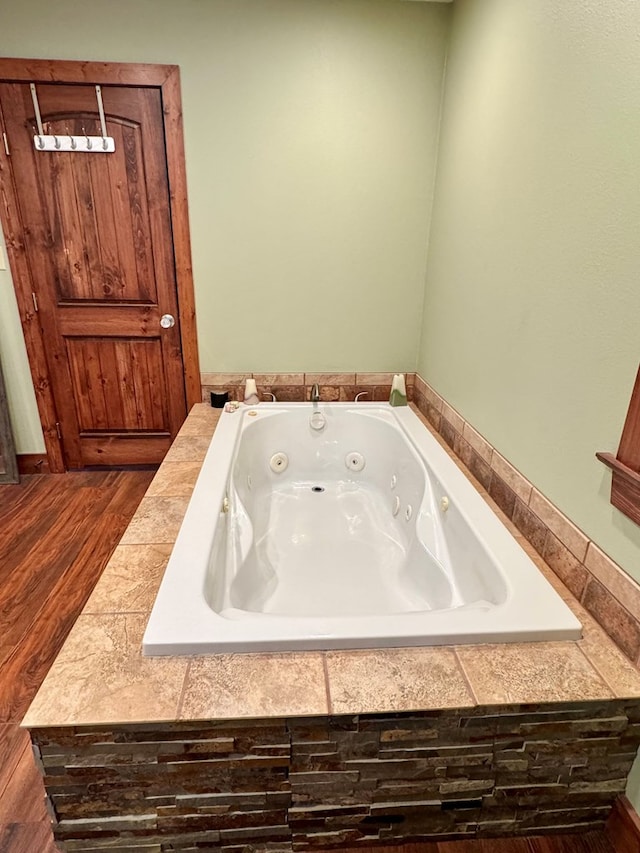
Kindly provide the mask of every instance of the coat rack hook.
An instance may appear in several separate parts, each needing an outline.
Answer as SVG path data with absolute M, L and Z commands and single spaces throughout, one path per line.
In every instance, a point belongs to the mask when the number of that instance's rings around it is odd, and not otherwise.
M 101 132 L 101 136 L 96 135 L 90 136 L 84 127 L 81 128 L 82 136 L 69 133 L 70 127 L 65 123 L 63 135 L 51 132 L 52 128 L 48 128 L 49 134 L 45 132 L 35 83 L 29 83 L 33 105 L 36 128 L 34 128 L 34 143 L 37 151 L 112 153 L 115 151 L 115 140 L 107 135 L 107 128 L 100 86 L 95 86 Z
M 103 149 L 107 150 L 108 145 L 107 138 L 107 132 L 106 123 L 101 88 L 100 84 L 95 86 L 101 129 L 101 134 L 103 138 Z
M 31 83 L 30 88 L 35 115 L 38 130 L 38 134 L 42 143 L 40 147 L 44 147 L 44 140 L 41 138 L 45 135 L 40 111 L 36 88 L 35 84 Z

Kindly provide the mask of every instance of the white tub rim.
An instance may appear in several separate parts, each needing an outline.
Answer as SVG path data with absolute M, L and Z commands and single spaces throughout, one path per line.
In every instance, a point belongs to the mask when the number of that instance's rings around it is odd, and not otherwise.
M 464 609 L 464 626 L 447 611 L 394 614 L 375 617 L 376 626 L 372 627 L 372 617 L 281 617 L 271 614 L 251 614 L 256 618 L 235 620 L 215 614 L 204 598 L 204 584 L 215 526 L 211 521 L 211 506 L 221 507 L 226 493 L 230 467 L 246 417 L 290 410 L 300 412 L 302 405 L 312 412 L 312 403 L 271 403 L 240 407 L 235 413 L 222 412 L 203 462 L 193 493 L 199 495 L 198 484 L 206 482 L 207 500 L 193 500 L 179 532 L 144 635 L 143 654 L 152 655 L 306 650 L 490 643 L 519 642 L 538 629 L 541 621 L 554 623 L 543 640 L 574 640 L 580 637 L 580 623 L 505 526 L 410 406 L 394 408 L 380 402 L 319 403 L 320 410 L 351 409 L 357 414 L 378 409 L 395 418 L 415 450 L 423 457 L 425 446 L 429 454 L 428 466 L 437 478 L 446 483 L 447 493 L 456 501 L 475 536 L 498 557 L 501 566 L 509 565 L 514 571 L 503 572 L 508 588 L 508 602 L 493 606 L 492 613 L 500 613 L 500 627 L 493 630 L 483 623 L 484 610 Z M 203 635 L 203 625 L 217 632 L 216 642 Z M 174 569 L 179 563 L 190 566 L 186 578 Z M 306 623 L 306 637 L 299 637 L 302 622 Z M 228 460 L 228 466 L 219 465 L 222 453 Z M 431 632 L 425 643 L 425 620 Z M 518 585 L 512 582 L 513 572 L 520 576 Z M 543 601 L 533 592 L 546 591 Z M 259 628 L 258 637 L 251 628 Z

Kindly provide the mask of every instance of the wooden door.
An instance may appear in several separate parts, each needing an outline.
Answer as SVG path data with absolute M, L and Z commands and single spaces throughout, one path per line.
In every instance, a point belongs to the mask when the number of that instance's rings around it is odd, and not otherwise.
M 33 138 L 37 131 L 30 89 L 26 83 L 1 83 L 0 100 L 10 155 L 9 159 L 31 280 L 34 307 L 39 321 L 66 467 L 159 463 L 186 416 L 185 372 L 182 357 L 161 92 L 159 88 L 102 86 L 108 135 L 115 138 L 115 153 L 53 152 L 35 150 Z M 100 135 L 95 86 L 38 83 L 37 92 L 45 134 Z M 176 323 L 170 328 L 161 328 L 161 315 L 171 315 Z

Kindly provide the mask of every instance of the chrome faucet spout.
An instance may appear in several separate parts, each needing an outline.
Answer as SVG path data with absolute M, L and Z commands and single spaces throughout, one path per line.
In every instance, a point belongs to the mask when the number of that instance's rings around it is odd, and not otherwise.
M 320 393 L 318 384 L 315 382 L 310 391 L 310 400 L 312 404 L 312 412 L 309 419 L 309 425 L 314 431 L 321 432 L 326 426 L 327 422 L 324 414 L 320 410 L 319 406 L 320 398 Z

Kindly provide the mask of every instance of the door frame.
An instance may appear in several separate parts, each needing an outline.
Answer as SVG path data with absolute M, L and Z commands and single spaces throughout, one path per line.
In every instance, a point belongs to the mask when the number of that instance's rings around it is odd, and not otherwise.
M 112 85 L 159 88 L 161 95 L 169 190 L 169 203 L 171 220 L 187 410 L 202 399 L 198 352 L 187 196 L 185 159 L 179 67 L 174 65 L 5 58 L 0 58 L 0 81 L 11 83 L 56 83 L 98 85 Z M 45 353 L 44 341 L 33 296 L 35 290 L 23 239 L 24 227 L 21 220 L 11 161 L 4 144 L 0 144 L 0 215 L 35 392 L 50 470 L 53 474 L 66 471 L 61 439 L 58 433 L 58 420 Z M 0 106 L 0 133 L 6 129 Z

